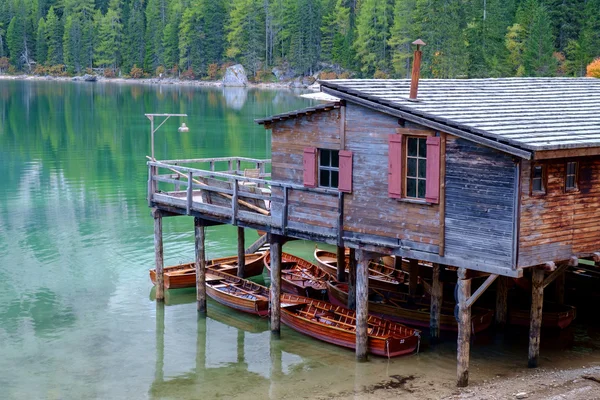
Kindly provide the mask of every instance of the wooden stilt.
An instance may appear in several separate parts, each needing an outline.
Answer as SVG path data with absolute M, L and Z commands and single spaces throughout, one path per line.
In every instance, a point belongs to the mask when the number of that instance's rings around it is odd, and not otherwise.
M 565 272 L 562 273 L 556 277 L 555 282 L 555 293 L 556 303 L 560 304 L 564 304 L 565 298 Z
M 237 235 L 238 241 L 237 240 L 238 247 L 237 245 L 238 265 L 237 276 L 243 278 L 244 278 L 245 256 L 245 232 L 243 227 L 238 227 L 237 229 L 238 237 Z
M 337 276 L 336 278 L 338 282 L 344 282 L 346 279 L 346 271 L 345 273 L 346 265 L 345 248 L 342 246 L 338 246 L 337 249 Z
M 543 298 L 543 289 L 544 271 L 540 268 L 532 268 L 532 298 L 530 320 L 529 347 L 528 368 L 536 368 L 538 364 L 540 341 L 540 335 L 542 320 Z
M 465 387 L 468 385 L 469 371 L 470 347 L 470 339 L 472 327 L 471 324 L 471 307 L 466 304 L 471 294 L 471 279 L 465 279 L 467 270 L 463 268 L 458 270 L 458 278 L 457 283 L 458 289 L 458 326 L 457 349 L 457 387 Z
M 205 227 L 202 219 L 198 218 L 194 218 L 195 244 L 195 258 L 196 280 L 197 304 L 197 310 L 200 315 L 206 315 L 206 291 L 205 278 L 206 268 L 205 245 Z
M 401 271 L 402 269 L 403 260 L 402 257 L 398 256 L 395 256 L 394 259 L 394 265 L 395 271 Z
M 369 259 L 366 253 L 359 249 L 356 253 L 357 258 L 356 277 L 356 359 L 360 362 L 367 361 L 368 347 L 368 277 L 369 273 L 368 269 L 369 263 Z
M 156 280 L 156 301 L 160 302 L 164 301 L 164 266 L 163 249 L 162 216 L 160 211 L 156 209 L 152 211 L 154 219 L 154 236 L 155 258 Z
M 409 262 L 409 295 L 413 297 L 416 296 L 417 292 L 418 276 L 418 268 L 419 268 L 418 264 L 418 260 L 414 259 L 410 259 Z
M 280 306 L 281 284 L 281 271 L 282 249 L 282 241 L 280 237 L 272 234 L 270 243 L 271 261 L 271 268 L 270 277 L 271 281 L 270 292 L 271 321 L 271 332 L 273 336 L 278 338 L 280 335 Z
M 508 285 L 508 278 L 504 276 L 497 277 L 496 298 L 496 304 L 495 321 L 497 325 L 502 326 L 506 325 L 507 317 L 507 307 Z
M 165 307 L 164 303 L 156 303 L 156 351 L 155 378 L 155 382 L 164 382 L 164 353 L 165 347 L 164 343 L 165 329 L 165 320 L 164 322 L 165 314 Z
M 440 326 L 440 318 L 442 303 L 443 286 L 440 280 L 440 264 L 433 264 L 431 293 L 430 316 L 430 334 L 432 343 L 436 342 L 439 338 Z
M 351 248 L 349 256 L 349 271 L 348 275 L 349 279 L 348 286 L 348 303 L 347 305 L 349 309 L 354 310 L 356 309 L 356 269 L 357 265 L 356 258 L 355 249 Z

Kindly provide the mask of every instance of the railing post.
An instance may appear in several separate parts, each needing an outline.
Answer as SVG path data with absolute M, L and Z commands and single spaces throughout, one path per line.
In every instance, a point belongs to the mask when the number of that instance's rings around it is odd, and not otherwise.
M 152 200 L 154 191 L 153 190 L 153 180 L 154 172 L 153 168 L 155 168 L 151 165 L 149 165 L 148 176 L 148 186 L 147 191 L 148 189 L 147 198 L 149 207 L 152 207 Z
M 233 170 L 233 164 L 231 159 L 229 160 L 228 161 L 228 171 L 230 174 Z
M 283 201 L 282 218 L 281 225 L 282 233 L 284 236 L 286 235 L 288 218 L 288 187 L 284 185 L 283 190 Z
M 191 214 L 191 211 L 193 199 L 193 175 L 192 171 L 188 171 L 188 183 L 186 195 L 186 214 L 189 215 Z
M 241 162 L 238 158 L 236 161 L 236 173 L 239 173 L 241 170 Z
M 232 207 L 232 219 L 231 223 L 234 225 L 237 225 L 238 203 L 238 183 L 237 179 L 233 179 L 233 186 Z
M 178 183 L 176 184 L 175 185 L 174 190 L 175 192 L 179 192 L 180 190 L 180 184 Z M 177 174 L 174 179 L 179 182 L 180 180 L 180 176 L 181 175 Z
M 215 165 L 214 161 L 210 161 L 210 171 L 214 172 L 215 170 Z M 213 176 L 214 175 L 209 176 L 212 178 Z

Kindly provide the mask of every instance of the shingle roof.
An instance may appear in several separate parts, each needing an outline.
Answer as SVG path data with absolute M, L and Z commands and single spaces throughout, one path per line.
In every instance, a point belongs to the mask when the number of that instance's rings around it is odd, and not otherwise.
M 295 118 L 303 115 L 307 115 L 318 112 L 327 111 L 338 108 L 340 108 L 340 101 L 336 102 L 332 102 L 328 103 L 297 110 L 291 112 L 274 115 L 267 118 L 259 119 L 255 119 L 255 122 L 259 124 L 263 124 L 286 120 L 286 119 Z
M 500 78 L 496 79 L 423 79 L 419 81 L 418 101 L 409 101 L 410 80 L 331 80 L 321 81 L 321 90 L 329 94 L 349 100 L 358 98 L 433 121 L 507 145 L 532 151 L 587 147 L 600 147 L 600 79 L 586 78 Z

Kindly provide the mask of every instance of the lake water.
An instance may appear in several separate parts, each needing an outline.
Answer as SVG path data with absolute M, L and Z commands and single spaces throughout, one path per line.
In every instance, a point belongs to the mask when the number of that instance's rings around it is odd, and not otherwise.
M 374 358 L 366 364 L 355 364 L 353 352 L 307 338 L 283 327 L 281 340 L 271 340 L 267 320 L 234 312 L 209 300 L 207 319 L 196 317 L 194 290 L 167 291 L 165 305 L 155 303 L 147 270 L 153 266 L 153 221 L 145 198 L 150 125 L 143 113 L 186 113 L 190 133 L 177 134 L 178 119 L 172 119 L 156 133 L 156 158 L 191 158 L 225 156 L 270 157 L 270 134 L 252 120 L 312 104 L 289 91 L 144 86 L 140 85 L 0 81 L 0 399 L 103 399 L 324 398 L 335 395 L 361 397 L 376 385 L 397 376 L 414 377 L 412 385 L 430 385 L 425 397 L 436 398 L 455 383 L 455 343 L 452 336 L 434 348 L 423 344 L 421 354 L 395 359 Z M 512 334 L 476 336 L 472 348 L 471 377 L 475 383 L 496 375 L 510 373 L 526 366 L 527 330 Z M 542 337 L 542 364 L 563 365 L 598 362 L 596 333 L 575 327 L 558 335 Z M 193 218 L 177 217 L 164 220 L 165 265 L 194 259 Z M 235 227 L 207 228 L 207 256 L 211 258 L 236 254 Z M 309 258 L 315 244 L 292 241 L 284 250 Z M 255 232 L 246 233 L 248 244 L 258 237 Z M 545 340 L 559 344 L 544 349 Z

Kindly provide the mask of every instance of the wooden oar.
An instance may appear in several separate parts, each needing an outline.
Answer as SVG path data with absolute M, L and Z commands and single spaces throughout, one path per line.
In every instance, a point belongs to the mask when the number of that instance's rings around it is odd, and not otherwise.
M 222 283 L 230 287 L 232 287 L 244 293 L 254 297 L 256 298 L 260 297 L 261 298 L 265 298 L 267 297 L 259 294 L 260 293 L 255 292 L 251 292 L 244 289 L 240 287 L 235 284 L 230 283 L 226 281 L 222 281 Z

